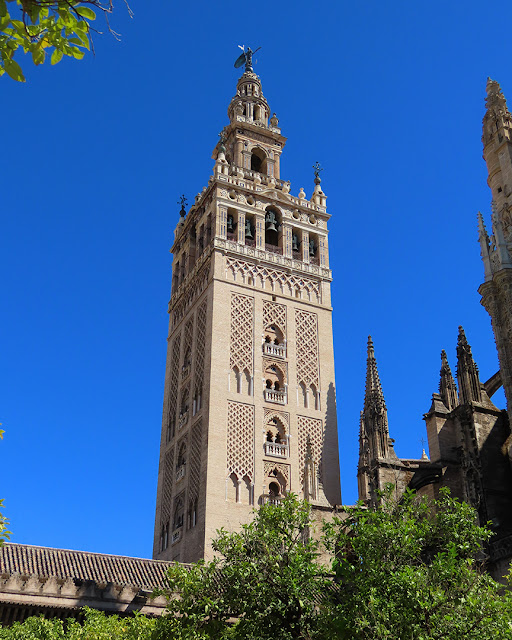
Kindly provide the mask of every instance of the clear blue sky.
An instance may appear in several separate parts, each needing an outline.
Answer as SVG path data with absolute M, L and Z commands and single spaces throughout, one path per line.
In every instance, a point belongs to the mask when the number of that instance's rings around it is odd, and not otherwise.
M 171 273 L 170 246 L 181 192 L 192 201 L 212 172 L 212 155 L 239 72 L 232 67 L 241 43 L 263 47 L 256 56 L 265 94 L 288 140 L 282 159 L 282 178 L 291 180 L 294 195 L 302 185 L 310 196 L 313 185 L 312 163 L 319 160 L 330 214 L 339 433 L 343 501 L 355 501 L 358 423 L 363 400 L 367 335 L 373 336 L 397 452 L 403 457 L 420 457 L 424 414 L 437 387 L 441 348 L 446 349 L 454 371 L 457 327 L 463 323 L 484 381 L 498 369 L 490 321 L 476 291 L 483 278 L 476 228 L 476 213 L 480 208 L 489 220 L 490 200 L 480 138 L 487 75 L 497 79 L 512 102 L 511 46 L 512 3 L 499 0 L 493 2 L 279 2 L 262 5 L 232 1 L 183 3 L 132 0 L 132 21 L 119 0 L 112 26 L 123 35 L 121 43 L 107 35 L 95 37 L 96 56 L 33 69 L 26 60 L 27 84 L 17 85 L 5 76 L 0 79 L 2 126 L 0 165 L 1 201 L 1 421 L 7 434 L 0 446 L 4 508 L 17 542 L 140 556 L 151 555 Z

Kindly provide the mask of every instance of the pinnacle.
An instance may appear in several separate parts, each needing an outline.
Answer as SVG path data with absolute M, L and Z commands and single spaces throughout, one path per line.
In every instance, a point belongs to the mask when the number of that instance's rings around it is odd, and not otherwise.
M 365 401 L 365 405 L 372 401 L 376 401 L 381 402 L 384 406 L 384 399 L 375 356 L 374 351 L 373 339 L 369 335 L 368 339 L 367 352 L 367 367 L 366 378 Z

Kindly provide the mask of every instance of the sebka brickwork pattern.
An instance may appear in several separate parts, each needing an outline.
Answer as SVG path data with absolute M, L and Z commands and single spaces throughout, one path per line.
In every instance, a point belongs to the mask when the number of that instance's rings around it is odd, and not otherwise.
M 234 473 L 240 481 L 245 475 L 252 481 L 254 478 L 254 407 L 251 405 L 228 401 L 227 451 L 227 475 Z

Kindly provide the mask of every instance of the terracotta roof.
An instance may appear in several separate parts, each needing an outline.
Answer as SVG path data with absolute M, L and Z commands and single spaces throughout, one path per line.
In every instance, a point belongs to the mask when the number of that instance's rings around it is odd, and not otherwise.
M 156 588 L 164 586 L 165 572 L 172 563 L 165 561 L 137 558 L 35 546 L 12 543 L 5 543 L 0 548 L 0 574 L 10 574 L 33 575 L 63 579 L 70 578 L 77 580 L 89 580 L 98 583 L 113 583 L 117 585 L 123 585 L 127 584 L 151 591 Z

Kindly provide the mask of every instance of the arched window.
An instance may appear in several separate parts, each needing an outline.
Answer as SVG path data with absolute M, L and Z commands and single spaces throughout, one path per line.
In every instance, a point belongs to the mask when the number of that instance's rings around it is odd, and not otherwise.
M 278 483 L 274 481 L 269 483 L 269 495 L 272 497 L 277 497 L 280 495 L 281 489 Z
M 227 478 L 226 485 L 226 497 L 227 501 L 232 502 L 237 502 L 238 492 L 238 479 L 235 473 L 233 473 Z
M 182 442 L 179 448 L 178 456 L 177 458 L 176 469 L 180 468 L 186 464 L 186 443 Z
M 277 208 L 273 206 L 269 206 L 266 210 L 265 217 L 265 244 L 277 247 L 279 246 L 279 234 L 281 227 L 281 216 Z
M 183 498 L 180 496 L 176 501 L 174 513 L 173 524 L 173 531 L 182 527 L 184 522 L 184 507 Z
M 251 170 L 266 174 L 267 168 L 266 156 L 265 152 L 261 149 L 256 147 L 252 150 L 251 157 Z

